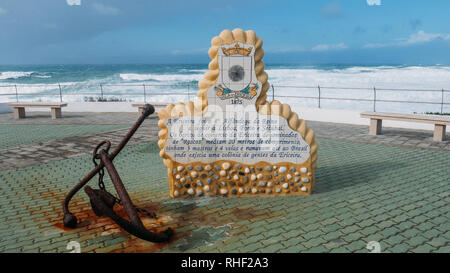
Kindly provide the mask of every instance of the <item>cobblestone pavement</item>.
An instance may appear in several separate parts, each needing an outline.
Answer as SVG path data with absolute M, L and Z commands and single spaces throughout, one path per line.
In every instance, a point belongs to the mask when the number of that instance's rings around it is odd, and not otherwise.
M 0 150 L 17 147 L 27 146 L 29 144 L 40 145 L 50 140 L 61 139 L 89 134 L 113 131 L 127 126 L 123 125 L 0 125 Z
M 386 145 L 443 150 L 450 151 L 450 136 L 447 136 L 447 140 L 442 142 L 434 142 L 432 139 L 433 135 L 433 131 L 403 129 L 397 128 L 383 127 L 383 134 L 378 136 L 372 136 L 368 135 L 368 126 L 312 121 L 306 122 L 315 132 L 318 137 L 332 139 L 351 141 L 355 142 L 378 143 Z M 51 120 L 49 115 L 45 112 L 27 112 L 27 119 L 14 120 L 12 113 L 0 114 L 0 125 L 113 125 L 129 127 L 138 117 L 138 113 L 83 113 L 65 112 L 62 119 Z M 150 127 L 157 126 L 157 117 L 154 113 L 149 120 L 143 125 Z
M 87 153 L 91 153 L 97 144 L 106 139 L 111 141 L 113 150 L 127 132 L 129 129 L 122 129 L 108 132 L 69 137 L 57 140 L 28 145 L 25 145 L 8 149 L 0 150 L 0 170 L 15 168 L 44 163 L 51 161 L 64 159 Z M 135 133 L 134 137 L 130 140 L 129 145 L 131 145 L 142 142 L 155 141 L 158 137 L 158 130 L 156 128 L 142 127 L 139 131 Z
M 368 135 L 368 126 L 332 123 L 327 122 L 307 121 L 308 126 L 312 128 L 318 137 L 330 139 L 341 140 L 356 142 L 360 142 L 381 144 L 391 146 L 399 146 L 404 147 L 426 149 L 450 151 L 450 137 L 447 132 L 447 140 L 440 142 L 433 141 L 433 131 L 407 129 L 383 127 L 383 134 L 375 136 Z
M 132 141 L 115 160 L 116 166 L 132 198 L 137 205 L 156 211 L 158 220 L 144 218 L 145 225 L 153 231 L 172 226 L 176 234 L 171 243 L 155 244 L 140 240 L 126 233 L 108 219 L 93 215 L 86 195 L 82 192 L 76 195 L 71 204 L 71 211 L 80 219 L 77 228 L 69 230 L 62 227 L 61 203 L 68 190 L 93 167 L 89 156 L 96 143 L 106 138 L 113 140 L 113 146 L 128 129 L 121 129 L 110 132 L 94 132 L 23 145 L 0 151 L 0 252 L 68 252 L 67 243 L 74 240 L 80 243 L 82 252 L 368 252 L 367 242 L 379 241 L 382 252 L 450 252 L 450 182 L 450 153 L 444 148 L 437 152 L 435 147 L 418 147 L 422 143 L 428 143 L 431 132 L 386 129 L 383 136 L 365 138 L 368 127 L 315 122 L 307 122 L 315 130 L 319 143 L 319 162 L 316 177 L 316 186 L 311 196 L 281 197 L 222 197 L 181 200 L 169 198 L 166 171 L 155 142 L 157 136 L 156 119 L 148 119 L 138 131 Z M 385 143 L 388 138 L 406 137 L 404 143 Z M 129 115 L 129 121 L 118 115 L 129 128 L 138 115 Z M 34 119 L 41 124 L 54 124 L 47 116 Z M 106 178 L 105 183 L 110 191 L 114 192 L 111 182 Z M 113 124 L 108 117 L 102 117 L 104 124 Z M 415 148 L 411 148 L 411 140 L 419 141 Z M 94 124 L 102 124 L 99 120 L 91 118 Z M 60 125 L 70 123 L 66 120 L 60 119 Z M 86 124 L 80 116 L 80 125 Z M 95 187 L 95 177 L 90 184 Z
M 16 167 L 20 167 L 68 158 L 84 153 L 90 153 L 97 143 L 105 139 L 110 139 L 114 145 L 120 140 L 137 118 L 137 114 L 133 113 L 67 113 L 62 119 L 52 120 L 44 113 L 36 112 L 31 112 L 28 119 L 18 120 L 22 125 L 8 123 L 17 121 L 12 119 L 12 114 L 0 114 L 0 163 L 0 170 Z M 380 144 L 394 146 L 450 151 L 450 140 L 439 142 L 432 141 L 432 131 L 412 130 L 393 128 L 385 128 L 382 136 L 371 136 L 367 134 L 368 127 L 364 126 L 308 121 L 308 125 L 314 130 L 317 137 L 330 139 Z M 158 140 L 157 116 L 154 114 L 144 122 L 140 129 L 130 143 L 137 143 Z
M 94 118 L 88 114 L 84 114 L 87 118 L 83 122 L 81 114 L 75 114 L 79 120 L 73 125 L 69 125 L 73 122 L 72 118 L 56 120 L 59 124 L 52 124 L 53 121 L 46 116 L 38 114 L 34 118 L 39 125 L 24 124 L 20 125 L 0 124 L 0 163 L 0 170 L 20 167 L 44 163 L 54 160 L 59 160 L 72 157 L 84 153 L 91 153 L 94 147 L 100 142 L 105 139 L 109 139 L 114 147 L 123 137 L 137 118 L 136 114 L 121 113 L 124 115 L 94 114 Z M 130 141 L 130 144 L 139 143 L 145 141 L 155 141 L 158 137 L 158 131 L 156 115 L 146 120 L 139 130 Z M 4 115 L 0 115 L 0 120 L 5 120 Z M 116 117 L 118 121 L 117 124 L 113 124 Z M 28 123 L 29 119 L 22 119 Z
M 101 113 L 89 112 L 85 113 L 81 112 L 64 112 L 63 110 L 62 118 L 52 120 L 51 117 L 50 112 L 28 112 L 27 110 L 25 119 L 14 120 L 12 113 L 8 113 L 0 114 L 0 124 L 5 124 L 18 125 L 22 124 L 41 125 L 47 124 L 48 125 L 61 125 L 65 124 L 70 125 L 90 125 L 94 124 L 107 125 L 114 125 L 123 124 L 128 125 L 132 123 L 137 119 L 138 115 L 137 111 L 134 113 Z

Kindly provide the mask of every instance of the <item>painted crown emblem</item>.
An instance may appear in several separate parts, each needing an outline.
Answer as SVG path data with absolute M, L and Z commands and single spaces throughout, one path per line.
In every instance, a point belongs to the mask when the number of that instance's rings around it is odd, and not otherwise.
M 251 52 L 253 48 L 251 47 L 248 48 L 240 47 L 238 43 L 236 43 L 235 46 L 227 49 L 222 47 L 222 49 L 223 53 L 227 56 L 237 55 L 241 55 L 248 56 Z

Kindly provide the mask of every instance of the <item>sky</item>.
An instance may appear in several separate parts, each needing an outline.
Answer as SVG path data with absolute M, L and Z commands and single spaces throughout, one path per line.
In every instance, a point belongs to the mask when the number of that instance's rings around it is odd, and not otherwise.
M 252 29 L 264 41 L 265 63 L 282 64 L 352 64 L 385 65 L 399 64 L 414 65 L 450 65 L 450 0 L 312 0 L 308 1 L 298 0 L 219 1 L 207 0 L 52 0 L 0 0 L 0 64 L 47 64 L 160 63 L 206 63 L 210 60 L 207 54 L 211 39 L 225 29 L 241 28 L 245 30 Z

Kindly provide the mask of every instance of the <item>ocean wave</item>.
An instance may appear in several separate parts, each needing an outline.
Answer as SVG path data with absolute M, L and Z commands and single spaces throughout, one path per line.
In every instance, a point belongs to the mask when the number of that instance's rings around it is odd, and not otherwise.
M 119 75 L 122 80 L 129 81 L 139 81 L 150 80 L 152 75 L 150 74 L 141 74 L 128 73 L 124 74 L 119 74 Z
M 294 68 L 266 69 L 269 77 L 269 82 L 274 85 L 305 86 L 315 86 L 319 85 L 323 86 L 344 87 L 372 87 L 416 89 L 448 89 L 450 86 L 450 67 L 421 67 L 417 66 L 403 67 L 388 66 L 368 67 L 361 67 L 360 66 L 347 68 L 330 70 L 309 68 L 305 69 L 301 68 Z
M 121 73 L 123 74 L 119 74 L 120 78 L 125 81 L 147 81 L 151 80 L 161 82 L 167 82 L 174 83 L 179 82 L 194 81 L 198 81 L 202 79 L 203 77 L 203 73 L 191 74 L 179 74 L 175 73 L 171 74 L 148 74 L 126 73 Z
M 198 73 L 204 73 L 208 71 L 208 69 L 181 69 L 180 72 L 186 72 L 195 73 L 193 72 Z
M 446 102 L 450 99 L 450 93 L 434 92 L 406 92 L 386 89 L 431 89 L 435 90 L 450 89 L 450 67 L 446 66 L 423 67 L 419 66 L 358 66 L 338 68 L 334 67 L 323 68 L 317 67 L 276 67 L 266 66 L 270 84 L 274 84 L 274 98 L 284 103 L 290 103 L 292 107 L 299 106 L 314 107 L 318 104 L 316 99 L 293 98 L 292 96 L 314 97 L 318 95 L 317 85 L 321 85 L 321 97 L 354 98 L 372 99 L 374 95 L 373 86 L 377 89 L 376 98 L 380 100 L 396 100 L 440 102 L 443 94 Z M 0 85 L 0 94 L 13 94 L 9 96 L 0 96 L 0 101 L 10 101 L 15 100 L 15 85 L 16 83 L 20 98 L 43 98 L 47 96 L 54 98 L 59 98 L 59 91 L 58 84 L 61 83 L 63 96 L 65 101 L 82 101 L 84 96 L 113 96 L 130 99 L 137 101 L 143 100 L 144 90 L 152 102 L 165 101 L 174 102 L 192 100 L 197 92 L 196 82 L 202 79 L 206 69 L 177 69 L 172 72 L 163 73 L 153 72 L 129 73 L 111 72 L 106 75 L 96 76 L 95 71 L 82 78 L 58 78 L 59 74 L 52 73 L 47 71 L 37 72 L 19 72 L 15 71 L 1 72 L 0 79 L 18 79 L 22 77 L 36 78 L 35 82 L 26 80 L 27 84 L 22 80 L 9 80 Z M 406 112 L 435 110 L 440 104 L 397 104 L 385 102 L 378 102 L 377 110 L 395 111 Z M 324 107 L 348 109 L 372 109 L 372 102 L 323 100 L 320 104 Z M 53 76 L 51 80 L 52 86 L 44 85 L 39 77 L 49 77 Z M 272 96 L 272 88 L 268 94 L 270 100 Z M 344 89 L 348 87 L 365 89 Z M 444 106 L 444 111 L 448 111 L 448 106 Z M 141 87 L 146 83 L 146 88 Z M 134 82 L 139 84 L 130 84 Z
M 8 71 L 4 72 L 0 72 L 0 80 L 17 79 L 25 77 L 29 77 L 34 73 L 36 72 L 32 71 L 29 71 L 25 72 L 21 71 Z

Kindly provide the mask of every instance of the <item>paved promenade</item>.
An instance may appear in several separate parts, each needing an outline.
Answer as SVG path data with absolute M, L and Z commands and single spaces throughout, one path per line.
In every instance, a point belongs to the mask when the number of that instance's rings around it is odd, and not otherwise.
M 137 239 L 123 231 L 109 219 L 96 217 L 92 212 L 86 195 L 82 191 L 74 197 L 71 208 L 80 221 L 77 228 L 70 230 L 62 228 L 61 203 L 69 189 L 92 169 L 91 153 L 96 144 L 105 139 L 111 139 L 114 147 L 137 118 L 137 113 L 63 113 L 63 119 L 51 120 L 48 113 L 30 112 L 27 119 L 15 121 L 10 113 L 0 115 L 0 252 L 69 252 L 66 247 L 69 241 L 79 241 L 82 252 L 368 252 L 367 242 L 379 241 L 382 252 L 450 252 L 450 171 L 450 140 L 440 143 L 432 142 L 432 131 L 384 128 L 384 134 L 376 137 L 366 135 L 369 127 L 309 121 L 308 125 L 315 130 L 319 145 L 319 166 L 316 172 L 316 186 L 311 196 L 297 197 L 264 197 L 252 198 L 208 197 L 188 200 L 170 199 L 168 195 L 167 175 L 156 144 L 158 131 L 156 115 L 147 119 L 124 150 L 115 160 L 115 164 L 135 204 L 156 211 L 159 220 L 144 218 L 144 223 L 149 229 L 174 228 L 176 235 L 170 243 L 154 244 Z M 105 182 L 109 190 L 114 191 L 108 177 Z M 95 177 L 89 185 L 96 187 Z

